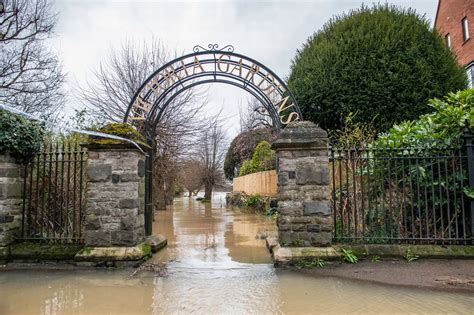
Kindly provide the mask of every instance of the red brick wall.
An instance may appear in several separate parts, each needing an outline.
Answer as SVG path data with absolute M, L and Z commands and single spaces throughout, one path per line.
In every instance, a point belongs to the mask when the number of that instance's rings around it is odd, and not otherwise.
M 439 0 L 437 14 L 435 22 L 435 26 L 439 33 L 444 37 L 448 33 L 450 34 L 451 42 L 451 48 L 456 55 L 460 64 L 464 65 L 464 66 L 474 60 L 474 0 Z M 462 19 L 467 16 L 470 38 L 464 43 L 463 36 Z

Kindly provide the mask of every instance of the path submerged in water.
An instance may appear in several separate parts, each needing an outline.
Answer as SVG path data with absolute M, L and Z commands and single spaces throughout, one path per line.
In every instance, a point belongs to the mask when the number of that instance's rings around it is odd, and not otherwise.
M 0 314 L 190 314 L 333 314 L 350 313 L 373 314 L 413 313 L 422 314 L 445 313 L 470 313 L 474 305 L 474 296 L 467 294 L 457 294 L 379 285 L 325 277 L 317 278 L 288 270 L 274 268 L 264 240 L 256 237 L 274 229 L 274 222 L 267 217 L 226 209 L 223 205 L 223 195 L 217 195 L 212 204 L 205 204 L 186 198 L 177 199 L 169 210 L 157 212 L 153 230 L 167 237 L 169 246 L 152 257 L 152 262 L 167 262 L 167 277 L 159 277 L 150 272 L 141 272 L 130 278 L 132 270 L 106 270 L 42 271 L 24 270 L 0 272 Z

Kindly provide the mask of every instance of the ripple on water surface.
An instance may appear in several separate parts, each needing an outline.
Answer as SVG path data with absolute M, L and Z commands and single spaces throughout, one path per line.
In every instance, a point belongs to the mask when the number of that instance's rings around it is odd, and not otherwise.
M 158 278 L 149 273 L 141 273 L 130 279 L 133 270 L 106 271 L 102 270 L 50 271 L 0 271 L 0 314 L 215 314 L 342 314 L 346 313 L 363 314 L 427 314 L 444 313 L 471 314 L 474 307 L 474 297 L 467 294 L 457 294 L 377 285 L 332 278 L 314 278 L 301 274 L 273 267 L 263 241 L 254 236 L 274 229 L 272 221 L 264 217 L 232 211 L 221 207 L 222 196 L 218 196 L 212 205 L 204 205 L 186 198 L 176 200 L 173 208 L 158 213 L 152 230 L 166 235 L 170 246 L 153 257 L 153 261 L 169 261 L 167 278 Z

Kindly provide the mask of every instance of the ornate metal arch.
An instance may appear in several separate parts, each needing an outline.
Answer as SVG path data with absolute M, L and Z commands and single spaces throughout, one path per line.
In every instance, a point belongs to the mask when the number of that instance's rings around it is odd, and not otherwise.
M 277 129 L 281 129 L 291 121 L 303 119 L 294 97 L 284 82 L 272 71 L 261 63 L 249 57 L 234 52 L 234 47 L 230 45 L 221 48 L 216 44 L 209 44 L 207 49 L 199 45 L 193 47 L 193 52 L 174 59 L 161 67 L 145 80 L 132 99 L 125 114 L 124 121 L 133 124 L 139 121 L 145 121 L 145 132 L 148 138 L 152 137 L 163 113 L 174 99 L 183 92 L 195 86 L 208 83 L 222 83 L 232 85 L 245 90 L 261 102 L 271 117 Z

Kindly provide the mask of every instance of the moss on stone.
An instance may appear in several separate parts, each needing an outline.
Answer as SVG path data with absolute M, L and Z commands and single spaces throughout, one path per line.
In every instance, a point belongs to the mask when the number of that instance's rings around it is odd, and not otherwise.
M 9 247 L 5 246 L 1 246 L 0 249 L 0 260 L 4 260 L 8 259 L 9 255 Z
M 90 247 L 85 247 L 79 252 L 78 253 L 78 254 L 82 254 L 87 255 L 91 254 L 92 250 L 92 248 Z
M 303 247 L 305 244 L 304 240 L 296 239 L 298 240 L 293 240 L 291 244 L 292 247 Z
M 141 243 L 143 244 L 139 245 L 141 250 L 142 250 L 144 256 L 146 257 L 150 257 L 152 254 L 152 250 L 151 245 L 146 243 Z
M 132 140 L 141 146 L 145 148 L 150 148 L 146 143 L 145 137 L 141 134 L 134 128 L 130 125 L 126 123 L 110 123 L 102 127 L 97 130 L 99 132 L 113 135 Z M 89 143 L 92 144 L 106 145 L 123 144 L 128 144 L 128 142 L 120 140 L 101 137 L 99 136 L 89 136 Z
M 30 242 L 23 242 L 11 245 L 10 246 L 9 260 L 10 259 L 43 260 L 68 260 L 73 259 L 76 254 L 83 248 L 83 245 L 65 244 L 45 244 Z
M 366 257 L 375 255 L 383 257 L 404 257 L 409 247 L 412 254 L 420 257 L 421 258 L 474 258 L 474 247 L 466 245 L 414 245 L 402 244 L 384 245 L 378 244 L 356 245 L 348 245 L 350 244 L 344 246 L 344 248 L 349 248 L 352 252 L 358 256 L 366 256 Z M 338 249 L 341 246 L 335 245 L 334 248 Z
M 313 259 L 338 260 L 341 256 L 341 248 L 352 251 L 355 256 L 369 258 L 377 255 L 379 258 L 388 257 L 406 258 L 408 247 L 410 250 L 410 254 L 414 257 L 421 258 L 462 259 L 474 259 L 474 246 L 466 245 L 402 245 L 394 244 L 390 245 L 370 244 L 365 245 L 357 244 L 353 244 L 335 245 L 331 247 L 285 247 L 280 243 L 283 247 L 277 246 L 272 250 L 273 258 L 276 265 L 294 264 L 305 259 Z

